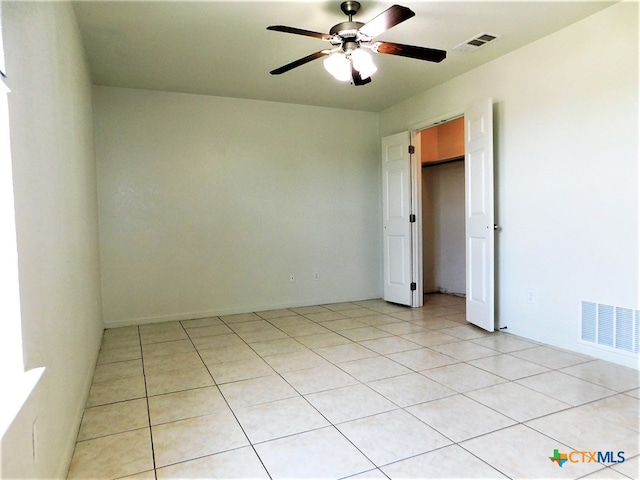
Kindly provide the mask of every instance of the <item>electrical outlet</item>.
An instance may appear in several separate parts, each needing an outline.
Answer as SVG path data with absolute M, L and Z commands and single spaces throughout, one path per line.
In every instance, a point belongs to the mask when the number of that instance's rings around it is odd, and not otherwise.
M 535 294 L 534 290 L 530 289 L 527 292 L 527 302 L 530 304 L 534 304 L 535 302 Z
M 319 281 L 320 277 L 320 276 L 319 272 L 313 272 L 313 280 L 315 281 Z
M 290 276 L 290 283 L 294 283 L 295 281 L 295 274 L 291 273 Z

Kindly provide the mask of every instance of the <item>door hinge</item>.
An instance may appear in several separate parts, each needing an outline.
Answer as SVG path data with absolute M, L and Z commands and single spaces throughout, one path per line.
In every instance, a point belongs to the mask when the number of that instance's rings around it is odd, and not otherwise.
M 415 291 L 417 288 L 417 286 L 415 282 L 411 282 L 410 286 L 410 290 L 413 291 Z
M 409 217 L 409 222 L 411 223 L 415 223 L 416 221 L 416 215 L 414 214 L 410 214 Z
M 408 148 L 408 153 L 410 154 L 414 154 L 415 152 L 415 147 L 413 145 L 409 145 Z

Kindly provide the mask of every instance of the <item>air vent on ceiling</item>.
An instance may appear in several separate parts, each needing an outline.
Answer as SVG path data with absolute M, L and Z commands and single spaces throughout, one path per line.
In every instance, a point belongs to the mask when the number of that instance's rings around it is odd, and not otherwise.
M 501 36 L 496 34 L 489 33 L 481 33 L 458 45 L 453 49 L 465 52 L 472 52 L 485 45 L 501 38 Z

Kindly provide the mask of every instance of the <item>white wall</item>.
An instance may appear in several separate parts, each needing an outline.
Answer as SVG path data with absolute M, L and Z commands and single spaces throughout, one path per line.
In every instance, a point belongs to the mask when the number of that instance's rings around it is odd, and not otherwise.
M 380 118 L 381 135 L 389 135 L 451 112 L 456 113 L 488 96 L 494 98 L 496 168 L 496 219 L 503 229 L 497 236 L 497 315 L 501 326 L 507 326 L 510 332 L 631 365 L 637 365 L 637 357 L 594 349 L 579 341 L 580 301 L 585 300 L 629 308 L 639 308 L 638 113 L 638 2 L 623 2 L 383 112 Z M 526 303 L 529 288 L 535 291 L 534 304 Z
M 378 114 L 247 100 L 102 87 L 94 88 L 104 316 L 107 326 L 277 308 L 287 306 L 372 298 L 381 294 L 379 151 Z M 320 281 L 313 281 L 312 272 L 320 273 Z M 290 283 L 290 273 L 295 274 L 295 283 Z
M 465 294 L 466 290 L 464 191 L 464 161 L 434 165 L 422 168 L 423 245 L 424 281 L 423 287 L 426 292 L 440 291 L 455 294 Z
M 73 449 L 97 355 L 103 327 L 100 308 L 97 201 L 93 144 L 91 85 L 78 30 L 71 4 L 55 2 L 4 2 L 2 15 L 8 82 L 12 90 L 9 101 L 24 358 L 25 368 L 46 367 L 45 374 L 29 400 L 2 440 L 2 478 L 64 478 Z M 36 432 L 36 462 L 32 451 L 32 427 Z

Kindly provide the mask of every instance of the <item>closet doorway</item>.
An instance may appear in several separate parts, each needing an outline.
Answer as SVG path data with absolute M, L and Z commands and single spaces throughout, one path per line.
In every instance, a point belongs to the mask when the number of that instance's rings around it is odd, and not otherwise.
M 429 128 L 444 125 L 444 131 L 453 126 L 445 122 L 429 122 L 408 132 L 401 132 L 382 138 L 382 174 L 383 298 L 391 302 L 414 307 L 423 307 L 423 266 L 425 229 L 423 225 L 422 158 L 429 164 L 446 164 L 458 159 L 462 153 L 447 153 L 450 142 L 440 141 L 440 130 L 435 131 L 436 142 L 428 137 L 435 134 Z M 462 274 L 466 279 L 464 292 L 456 292 L 466 296 L 466 316 L 468 321 L 488 331 L 495 330 L 495 244 L 494 233 L 498 227 L 494 224 L 493 101 L 489 98 L 466 108 L 463 115 L 443 117 L 454 120 L 463 118 L 464 158 L 464 217 L 465 267 Z M 438 152 L 435 160 L 429 161 L 429 151 Z M 433 218 L 440 218 L 440 213 L 434 213 Z M 402 294 L 394 297 L 393 292 Z M 453 243 L 449 239 L 443 243 Z
M 427 128 L 419 132 L 420 138 L 422 225 L 423 293 L 447 293 L 462 296 L 466 295 L 465 236 L 465 164 L 464 117 L 458 117 Z

